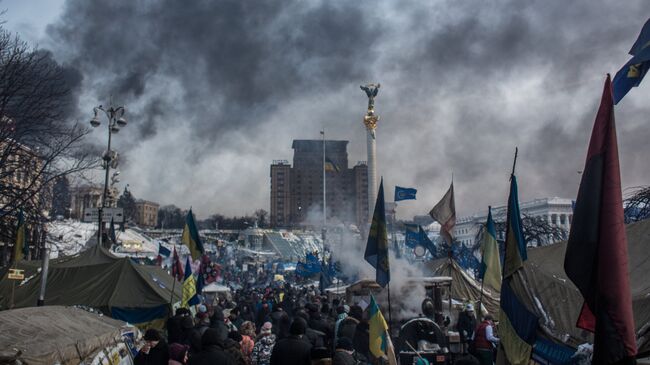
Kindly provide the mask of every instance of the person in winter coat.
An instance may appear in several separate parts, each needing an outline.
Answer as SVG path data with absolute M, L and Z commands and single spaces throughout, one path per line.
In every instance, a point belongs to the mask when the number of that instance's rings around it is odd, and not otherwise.
M 168 365 L 186 365 L 188 360 L 189 350 L 189 346 L 177 343 L 173 343 L 169 345 L 169 360 Z
M 202 350 L 198 353 L 190 357 L 188 365 L 212 365 L 216 364 L 223 365 L 236 365 L 233 359 L 225 352 L 220 339 L 218 331 L 212 328 L 208 328 L 204 333 L 201 340 Z
M 240 343 L 243 337 L 237 331 L 233 331 L 228 334 L 228 338 L 223 342 L 224 351 L 231 356 L 234 361 L 236 365 L 247 365 L 246 360 L 242 352 Z
M 477 326 L 476 318 L 474 314 L 474 308 L 472 304 L 467 304 L 464 311 L 460 312 L 458 317 L 458 321 L 456 327 L 458 331 L 460 336 L 460 340 L 463 347 L 463 353 L 466 353 L 469 347 L 469 343 L 471 342 L 474 337 L 474 332 Z
M 169 360 L 169 349 L 167 344 L 158 331 L 154 329 L 150 329 L 145 332 L 144 339 L 146 343 L 140 350 L 134 359 L 134 365 L 167 365 Z
M 276 341 L 276 336 L 272 332 L 272 324 L 269 322 L 265 322 L 260 331 L 260 334 L 257 339 L 253 348 L 251 356 L 251 365 L 269 365 L 273 348 L 274 348 Z
M 278 341 L 273 348 L 270 361 L 270 365 L 311 365 L 311 346 L 307 341 L 303 340 L 307 326 L 306 322 L 301 318 L 295 318 L 290 327 L 290 335 L 288 338 Z
M 250 364 L 251 355 L 254 347 L 255 341 L 255 325 L 250 321 L 246 321 L 242 323 L 239 333 L 242 335 L 242 339 L 240 342 L 242 352 L 246 360 L 247 364 Z
M 354 355 L 354 350 L 352 342 L 349 338 L 345 337 L 340 337 L 336 345 L 336 349 L 334 355 L 332 359 L 332 365 L 354 365 L 358 364 L 358 362 Z
M 191 316 L 191 312 L 186 308 L 178 308 L 175 315 L 167 320 L 167 326 L 166 324 L 167 332 L 167 338 L 169 343 L 181 342 L 180 341 L 182 334 L 182 322 L 183 318 L 187 316 Z
M 484 319 L 477 327 L 474 334 L 474 343 L 476 355 L 482 365 L 493 365 L 493 357 L 494 351 L 499 343 L 499 339 L 494 334 L 494 325 L 492 316 L 488 314 L 484 318 Z

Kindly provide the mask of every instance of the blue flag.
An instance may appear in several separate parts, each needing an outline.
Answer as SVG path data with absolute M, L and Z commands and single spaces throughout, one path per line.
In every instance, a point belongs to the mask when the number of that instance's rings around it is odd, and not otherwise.
M 436 250 L 435 246 L 421 226 L 419 226 L 419 230 L 420 244 L 421 245 L 430 251 L 432 255 L 436 256 Z
M 158 254 L 162 256 L 168 257 L 171 255 L 171 251 L 165 247 L 159 242 L 159 250 Z
M 639 36 L 629 52 L 633 57 L 616 74 L 612 83 L 614 102 L 616 104 L 630 91 L 632 87 L 637 87 L 640 83 L 650 68 L 650 18 L 643 27 Z
M 405 238 L 405 245 L 410 248 L 414 248 L 417 246 L 416 245 L 420 244 L 420 240 L 419 225 L 408 224 L 406 225 Z
M 398 186 L 395 186 L 395 193 L 394 200 L 395 202 L 403 200 L 416 200 L 416 197 L 417 189 L 411 188 L 406 188 Z
M 364 255 L 365 260 L 373 266 L 376 270 L 376 281 L 381 287 L 385 287 L 390 280 L 390 272 L 388 250 L 388 240 L 386 220 L 385 209 L 384 191 L 383 186 L 383 178 L 382 178 L 379 189 L 367 242 L 367 244 Z

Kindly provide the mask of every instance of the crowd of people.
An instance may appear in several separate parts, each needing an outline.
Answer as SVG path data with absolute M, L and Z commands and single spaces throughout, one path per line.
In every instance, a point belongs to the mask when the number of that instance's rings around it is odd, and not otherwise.
M 344 365 L 382 363 L 387 359 L 375 359 L 369 350 L 369 325 L 366 311 L 358 305 L 347 305 L 336 299 L 329 300 L 313 287 L 293 288 L 286 285 L 278 288 L 251 289 L 236 291 L 231 300 L 222 297 L 215 306 L 198 305 L 194 315 L 186 308 L 178 308 L 174 316 L 168 319 L 165 333 L 150 328 L 144 335 L 145 344 L 135 359 L 135 365 L 172 365 L 187 364 L 194 365 L 207 364 L 260 365 L 323 364 Z M 473 308 L 466 308 L 471 309 L 460 315 L 457 326 L 465 341 L 475 343 L 475 353 L 482 364 L 492 365 L 492 351 L 488 360 L 487 351 L 497 339 L 493 334 L 491 318 L 477 324 L 473 314 Z M 462 358 L 465 363 L 470 359 L 472 364 L 478 364 L 476 358 Z

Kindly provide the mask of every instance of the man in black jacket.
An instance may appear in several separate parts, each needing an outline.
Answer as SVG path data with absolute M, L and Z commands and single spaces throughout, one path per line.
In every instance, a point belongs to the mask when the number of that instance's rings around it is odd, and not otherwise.
M 156 329 L 149 329 L 145 332 L 144 339 L 146 343 L 140 350 L 134 361 L 134 365 L 167 365 L 169 360 L 169 349 L 167 344 Z
M 224 351 L 221 340 L 220 340 L 218 331 L 212 328 L 208 328 L 204 333 L 202 337 L 202 350 L 198 353 L 190 357 L 188 365 L 212 365 L 216 364 L 223 365 L 235 365 L 234 360 Z
M 273 348 L 270 361 L 270 365 L 311 365 L 311 360 L 310 356 L 311 350 L 311 345 L 306 341 L 302 339 L 304 335 L 307 326 L 305 320 L 298 317 L 291 324 L 289 337 L 279 341 Z

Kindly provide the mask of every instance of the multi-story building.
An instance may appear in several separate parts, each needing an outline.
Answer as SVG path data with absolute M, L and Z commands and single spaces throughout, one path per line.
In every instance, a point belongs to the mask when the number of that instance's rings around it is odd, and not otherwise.
M 138 225 L 142 227 L 156 227 L 157 224 L 158 212 L 160 205 L 157 203 L 140 199 L 136 200 L 136 213 L 135 220 Z
M 104 189 L 102 185 L 83 185 L 71 188 L 70 196 L 71 200 L 71 218 L 82 219 L 86 208 L 97 208 L 101 206 Z M 118 191 L 116 187 L 112 187 L 108 190 L 106 207 L 114 207 L 117 201 Z
M 347 141 L 323 140 L 294 140 L 292 146 L 294 152 L 293 167 L 286 161 L 275 161 L 271 166 L 271 215 L 270 219 L 272 227 L 294 227 L 300 225 L 319 225 L 323 218 L 323 172 L 325 169 L 326 211 L 328 223 L 360 224 L 365 221 L 368 213 L 367 192 L 367 165 L 360 163 L 352 169 L 348 168 Z M 326 154 L 326 164 L 323 163 L 323 147 Z
M 573 215 L 573 208 L 572 199 L 567 199 L 554 197 L 552 198 L 542 198 L 531 201 L 520 203 L 520 210 L 521 214 L 533 218 L 540 218 L 550 225 L 562 229 L 567 237 L 571 226 Z M 488 210 L 472 214 L 472 215 L 458 218 L 454 230 L 454 238 L 466 246 L 473 246 L 480 227 L 486 223 Z M 507 206 L 492 207 L 492 214 L 494 222 L 502 222 L 506 220 Z M 497 239 L 506 239 L 502 235 Z M 543 242 L 539 244 L 550 243 L 551 242 Z

